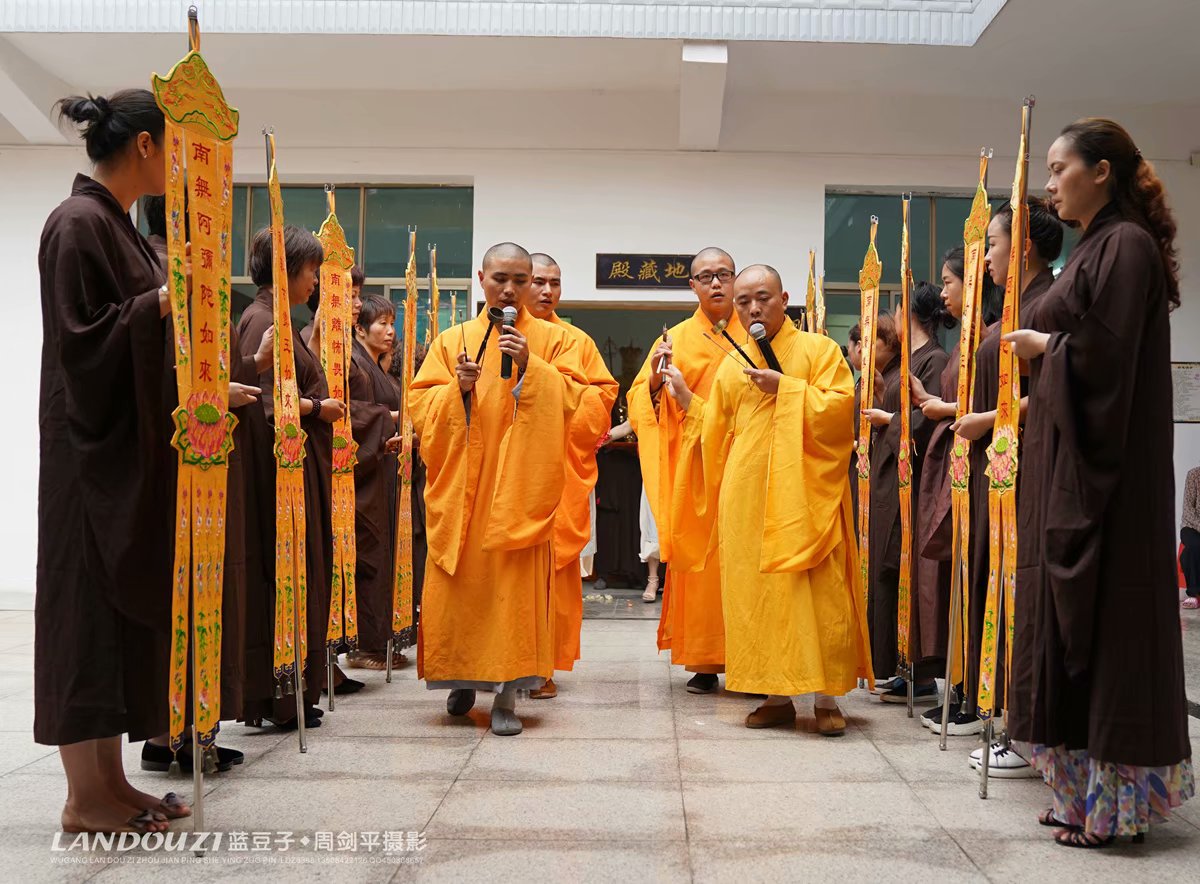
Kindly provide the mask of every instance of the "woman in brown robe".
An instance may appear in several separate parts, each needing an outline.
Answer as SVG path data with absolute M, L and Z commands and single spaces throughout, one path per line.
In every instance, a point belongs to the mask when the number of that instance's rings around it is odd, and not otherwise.
M 901 536 L 897 454 L 900 442 L 900 420 L 895 414 L 900 405 L 900 384 L 909 380 L 900 376 L 899 353 L 883 373 L 882 405 L 865 410 L 878 432 L 871 453 L 870 551 L 868 611 L 875 678 L 889 679 L 896 674 L 898 659 L 897 623 Z M 948 357 L 936 336 L 938 328 L 953 324 L 942 303 L 939 288 L 924 281 L 915 285 L 911 294 L 912 305 L 910 374 L 935 396 L 940 390 L 940 377 Z M 919 488 L 922 457 L 934 425 L 914 406 L 911 417 L 913 513 L 919 512 Z M 884 702 L 907 702 L 908 686 L 899 679 L 879 695 Z M 914 696 L 921 701 L 936 700 L 937 688 L 931 677 L 916 686 Z M 917 599 L 916 544 L 913 540 L 912 599 Z
M 996 419 L 996 407 L 999 390 L 999 352 L 1001 325 L 998 321 L 985 328 L 975 354 L 976 370 L 971 412 L 951 429 L 972 442 L 969 454 L 970 481 L 968 665 L 963 691 L 964 705 L 953 713 L 949 728 L 955 735 L 979 733 L 983 726 L 975 711 L 990 560 L 989 480 L 985 471 L 988 465 L 987 451 Z M 1050 265 L 1061 255 L 1065 228 L 1048 204 L 1039 198 L 1031 197 L 1026 201 L 1030 248 L 1021 282 L 1020 302 L 1022 315 L 1037 303 L 1054 281 Z M 1006 204 L 998 210 L 987 228 L 988 248 L 984 260 L 992 283 L 1001 294 L 1006 286 L 1011 245 L 1012 208 Z M 1008 779 L 1037 776 L 1025 758 L 1008 740 L 995 742 L 990 749 L 989 776 Z M 972 752 L 971 765 L 978 768 L 982 755 L 982 748 Z M 1003 696 L 1003 671 L 997 678 L 997 696 Z M 1018 473 L 1017 495 L 1020 499 L 1023 472 Z M 1022 414 L 1027 406 L 1027 399 L 1022 398 Z
M 395 336 L 395 310 L 390 300 L 376 295 L 365 299 L 356 318 L 350 387 L 353 431 L 358 448 L 354 474 L 355 490 L 356 579 L 358 618 L 358 649 L 346 655 L 350 667 L 385 670 L 387 643 L 391 636 L 394 569 L 398 437 L 396 433 L 401 397 L 380 366 L 380 359 L 391 352 Z
M 296 727 L 293 697 L 276 696 L 273 656 L 275 580 L 275 489 L 273 364 L 260 374 L 261 402 L 244 409 L 249 442 L 246 463 L 246 641 L 243 716 L 249 724 L 270 720 L 286 730 Z M 320 363 L 293 327 L 293 349 L 302 428 L 307 433 L 303 471 L 304 483 L 307 600 L 306 605 L 307 658 L 304 662 L 304 697 L 307 727 L 319 727 L 320 711 L 315 707 L 324 684 L 331 581 L 332 424 L 343 412 L 344 404 L 331 397 Z M 241 356 L 251 355 L 267 329 L 273 325 L 272 240 L 269 228 L 256 233 L 251 245 L 250 273 L 259 290 L 253 303 L 244 312 L 238 326 Z M 316 236 L 290 224 L 284 230 L 289 300 L 293 306 L 306 302 L 315 287 L 323 253 Z
M 1027 471 L 1018 496 L 1019 547 L 1010 726 L 1013 738 L 1032 743 L 1032 761 L 1054 792 L 1054 806 L 1039 821 L 1060 828 L 1056 842 L 1071 847 L 1099 848 L 1126 834 L 1140 840 L 1149 827 L 1195 793 L 1186 717 L 1179 610 L 1175 585 L 1173 441 L 1169 311 L 1180 303 L 1174 222 L 1159 179 L 1125 130 L 1110 120 L 1086 119 L 1068 126 L 1049 149 L 1047 190 L 1061 217 L 1078 223 L 1084 231 L 1059 279 L 1023 318 L 1026 328 L 1009 336 L 1015 354 L 1031 362 L 1031 386 L 1022 462 Z
M 169 653 L 174 484 L 168 480 L 173 459 L 169 414 L 164 412 L 166 322 L 171 307 L 157 257 L 127 214 L 138 197 L 164 192 L 163 116 L 149 90 L 128 89 L 107 97 L 63 99 L 59 114 L 82 126 L 89 158 L 95 163 L 95 177 L 76 175 L 70 196 L 47 218 L 39 249 L 43 327 L 39 414 L 40 450 L 34 673 L 35 741 L 58 747 L 69 787 L 61 819 L 64 831 L 161 831 L 167 818 L 190 815 L 190 809 L 172 793 L 162 800 L 135 789 L 124 776 L 120 739 L 142 740 L 166 730 Z

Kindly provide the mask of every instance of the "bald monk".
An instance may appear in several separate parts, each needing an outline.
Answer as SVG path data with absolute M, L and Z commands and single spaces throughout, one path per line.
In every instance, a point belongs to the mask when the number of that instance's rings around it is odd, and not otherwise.
M 662 560 L 669 564 L 658 633 L 658 649 L 670 649 L 672 662 L 695 674 L 686 685 L 689 693 L 712 693 L 719 689 L 718 673 L 725 671 L 725 628 L 722 615 L 720 563 L 715 544 L 710 544 L 710 527 L 687 511 L 672 519 L 670 501 L 682 438 L 683 411 L 670 396 L 663 394 L 663 377 L 658 367 L 664 357 L 679 368 L 689 388 L 706 397 L 719 367 L 729 358 L 721 352 L 733 349 L 726 339 L 711 330 L 716 323 L 725 321 L 730 336 L 740 342 L 747 338 L 733 310 L 732 289 L 735 267 L 732 257 L 722 249 L 711 247 L 701 251 L 692 259 L 689 284 L 700 303 L 694 315 L 671 329 L 646 360 L 628 393 L 629 421 L 638 438 L 644 489 L 658 529 Z M 676 551 L 685 545 L 701 549 L 701 556 L 686 568 L 673 559 Z
M 763 264 L 744 269 L 733 286 L 735 308 L 744 327 L 762 323 L 783 372 L 748 368 L 723 358 L 706 396 L 693 391 L 677 365 L 668 369 L 670 392 L 685 414 L 671 517 L 688 511 L 703 525 L 716 523 L 726 632 L 726 685 L 730 691 L 767 694 L 766 702 L 747 717 L 746 727 L 795 726 L 794 695 L 816 692 L 815 713 L 818 732 L 831 737 L 844 733 L 846 724 L 835 700 L 871 672 L 866 616 L 862 603 L 846 455 L 853 445 L 854 381 L 839 347 L 828 337 L 798 331 L 786 318 L 788 296 L 776 271 Z M 686 567 L 704 552 L 699 546 L 677 545 L 675 562 Z M 746 350 L 758 367 L 768 364 L 753 341 Z
M 533 275 L 526 307 L 531 316 L 555 325 L 575 340 L 580 365 L 587 384 L 582 393 L 578 409 L 571 415 L 567 431 L 564 493 L 555 519 L 554 536 L 555 563 L 553 640 L 555 671 L 570 671 L 580 656 L 580 637 L 583 611 L 580 555 L 591 537 L 592 519 L 590 496 L 598 477 L 595 447 L 611 426 L 611 411 L 619 391 L 619 385 L 608 370 L 593 340 L 584 332 L 559 318 L 556 311 L 562 292 L 560 267 L 554 259 L 542 252 L 532 255 Z M 547 699 L 557 696 L 557 687 L 551 677 L 543 687 L 531 692 L 531 699 Z
M 578 366 L 575 339 L 559 327 L 533 318 L 525 308 L 533 268 L 528 251 L 515 244 L 502 243 L 487 250 L 478 274 L 488 308 L 518 308 L 516 325 L 490 333 L 486 314 L 442 332 L 432 344 L 410 391 L 411 414 L 427 471 L 425 497 L 428 552 L 417 651 L 418 674 L 431 690 L 450 689 L 447 712 L 461 717 L 472 709 L 477 689 L 495 691 L 490 727 L 496 735 L 516 735 L 523 727 L 515 712 L 516 692 L 540 687 L 553 675 L 552 600 L 554 522 L 563 491 L 568 417 L 578 406 L 585 380 Z M 512 378 L 500 378 L 503 355 L 512 357 Z M 483 357 L 477 356 L 486 336 Z

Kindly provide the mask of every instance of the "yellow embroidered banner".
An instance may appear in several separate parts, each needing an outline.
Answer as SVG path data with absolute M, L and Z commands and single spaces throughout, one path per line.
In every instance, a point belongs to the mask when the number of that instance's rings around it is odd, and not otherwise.
M 294 689 L 298 690 L 307 649 L 306 523 L 303 479 L 306 433 L 301 426 L 289 302 L 282 199 L 278 180 L 274 134 L 267 133 L 268 183 L 272 239 L 274 334 L 274 401 L 276 477 L 276 589 L 274 655 L 274 671 L 277 679 L 296 678 Z
M 995 685 L 1000 631 L 1004 623 L 1007 632 L 1006 657 L 1011 661 L 1017 543 L 1015 488 L 1018 466 L 1020 380 L 1018 360 L 1008 343 L 1002 340 L 1000 346 L 999 385 L 993 439 L 987 450 L 988 457 L 990 537 L 989 577 L 984 618 L 978 694 L 978 715 L 986 720 L 995 710 Z M 1028 222 L 1026 199 L 1029 137 L 1033 99 L 1028 97 L 1023 103 L 1021 135 L 1011 201 L 1012 213 L 1011 246 L 1001 322 L 1001 334 L 1006 335 L 1020 327 L 1019 304 L 1021 285 L 1027 250 Z
M 178 463 L 169 694 L 169 736 L 173 750 L 184 744 L 189 651 L 194 657 L 195 726 L 202 746 L 212 745 L 220 718 L 220 669 L 228 461 L 236 419 L 228 410 L 230 350 L 230 237 L 232 226 L 232 142 L 238 131 L 238 111 L 228 106 L 218 84 L 199 52 L 199 24 L 189 22 L 190 51 L 163 77 L 152 75 L 152 89 L 165 118 L 166 205 L 169 283 L 179 404 L 172 416 Z M 186 275 L 190 240 L 191 295 Z
M 911 194 L 905 194 L 902 199 L 901 290 L 900 314 L 898 318 L 901 348 L 900 352 L 899 403 L 900 436 L 897 454 L 897 471 L 900 521 L 900 565 L 898 581 L 897 641 L 899 667 L 908 667 L 912 659 L 911 636 L 913 566 L 912 561 L 912 490 L 913 448 L 911 428 L 911 349 L 912 327 L 911 306 L 912 284 L 910 246 L 910 216 Z
M 824 275 L 822 274 L 818 279 L 815 302 L 815 310 L 817 330 L 820 334 L 827 335 L 826 316 L 826 306 L 823 289 L 824 283 Z
M 872 430 L 869 418 L 863 413 L 874 405 L 875 345 L 879 290 L 882 268 L 876 247 L 878 217 L 871 216 L 870 241 L 859 276 L 861 299 L 860 327 L 861 343 L 860 402 L 859 427 L 857 447 L 859 552 L 864 611 L 868 602 L 869 588 L 870 455 L 871 435 Z
M 440 294 L 438 286 L 437 267 L 437 247 L 435 243 L 430 249 L 430 268 L 429 275 L 430 297 L 430 321 L 426 337 L 427 344 L 439 335 L 440 325 L 439 315 L 440 309 Z
M 975 355 L 980 333 L 986 233 L 992 210 L 986 193 L 987 171 L 991 151 L 981 151 L 978 185 L 964 229 L 964 257 L 963 302 L 960 332 L 956 416 L 959 421 L 972 410 L 975 375 Z M 970 626 L 970 572 L 969 568 L 970 510 L 969 486 L 970 472 L 969 456 L 971 441 L 955 434 L 952 445 L 949 467 L 952 507 L 952 591 L 959 602 L 950 608 L 958 611 L 958 622 L 949 632 L 956 640 L 948 653 L 952 683 L 961 683 L 966 674 Z
M 817 328 L 815 277 L 815 251 L 810 249 L 808 262 L 809 266 L 808 272 L 805 307 L 805 330 L 809 332 L 815 332 Z
M 414 434 L 409 408 L 409 392 L 413 377 L 418 303 L 415 253 L 416 249 L 416 229 L 410 229 L 410 255 L 405 275 L 406 295 L 403 324 L 402 361 L 401 446 L 398 471 L 398 509 L 393 597 L 392 629 L 395 646 L 401 650 L 415 643 L 416 633 L 413 623 L 413 535 L 411 490 Z
M 348 356 L 352 343 L 352 285 L 351 270 L 354 264 L 354 249 L 347 244 L 344 231 L 336 215 L 334 188 L 327 186 L 328 215 L 317 234 L 325 254 L 320 271 L 321 304 L 319 310 L 320 353 L 322 366 L 332 397 L 346 403 L 344 415 L 333 424 L 332 455 L 332 525 L 333 555 L 330 611 L 326 639 L 327 645 L 333 649 L 344 642 L 350 649 L 357 645 L 355 504 L 354 471 L 357 447 L 351 430 Z

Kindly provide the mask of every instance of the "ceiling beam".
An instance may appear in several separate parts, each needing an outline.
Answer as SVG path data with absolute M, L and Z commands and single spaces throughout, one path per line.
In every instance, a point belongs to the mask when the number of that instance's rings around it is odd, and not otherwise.
M 679 101 L 679 148 L 685 150 L 714 151 L 719 148 L 723 114 L 726 77 L 728 66 L 728 51 L 726 43 L 685 42 L 682 48 Z
M 72 87 L 52 75 L 5 39 L 0 36 L 0 113 L 20 134 L 30 144 L 65 144 L 68 140 L 52 119 L 52 107 L 57 100 L 75 91 Z

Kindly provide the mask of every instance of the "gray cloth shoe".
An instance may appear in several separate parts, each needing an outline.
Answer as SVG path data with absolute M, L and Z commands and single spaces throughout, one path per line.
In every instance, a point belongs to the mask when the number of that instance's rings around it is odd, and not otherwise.
M 447 710 L 448 714 L 458 716 L 465 716 L 474 706 L 476 699 L 476 691 L 473 689 L 452 689 L 447 700 Z
M 514 711 L 500 708 L 493 708 L 491 712 L 491 730 L 493 734 L 500 736 L 518 735 L 522 732 L 523 726 L 520 720 L 516 715 Z

